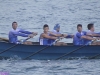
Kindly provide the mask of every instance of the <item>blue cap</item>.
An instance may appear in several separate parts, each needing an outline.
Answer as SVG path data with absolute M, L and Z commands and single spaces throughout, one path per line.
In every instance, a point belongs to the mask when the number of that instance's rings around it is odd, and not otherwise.
M 56 29 L 60 28 L 60 26 L 61 25 L 57 24 L 54 26 L 54 30 L 58 30 Z

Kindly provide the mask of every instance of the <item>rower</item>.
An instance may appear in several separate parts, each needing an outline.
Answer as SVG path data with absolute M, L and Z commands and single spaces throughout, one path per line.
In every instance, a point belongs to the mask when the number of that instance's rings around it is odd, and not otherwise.
M 46 23 L 43 27 L 44 32 L 41 34 L 39 39 L 40 45 L 52 45 L 54 43 L 49 40 L 52 40 L 50 39 L 55 40 L 59 38 L 56 36 L 61 36 L 63 34 L 55 34 L 49 31 L 49 27 Z M 54 35 L 55 36 L 50 36 L 50 35 Z
M 53 27 L 55 28 L 53 29 L 52 33 L 56 34 L 61 34 L 60 31 L 60 26 L 61 25 L 57 24 Z M 59 46 L 64 45 L 68 45 L 66 43 L 62 42 L 57 42 L 55 45 Z M 48 40 L 51 41 L 52 44 L 55 40 L 53 39 Z M 57 37 L 60 38 L 60 37 L 64 38 L 64 34 L 60 36 Z M 51 34 L 50 36 L 54 36 L 55 35 Z
M 54 27 L 54 31 L 53 29 L 52 33 L 57 34 L 61 34 L 60 29 L 60 25 L 58 24 L 57 23 Z M 59 37 L 64 38 L 73 38 L 73 35 L 63 34 L 62 36 L 58 36 L 59 39 Z M 58 46 L 62 46 L 60 45 L 66 46 L 67 44 L 68 43 L 61 42 L 57 42 L 56 45 Z M 51 42 L 54 42 L 56 40 L 51 40 Z M 51 36 L 52 36 L 52 35 L 51 34 Z
M 73 44 L 76 45 L 87 45 L 83 42 L 85 42 L 85 40 L 91 40 L 89 41 L 94 40 L 95 40 L 97 39 L 87 36 L 87 32 L 83 31 L 82 30 L 82 25 L 80 24 L 77 25 L 77 30 L 78 32 L 74 35 Z
M 20 44 L 20 41 L 18 40 L 18 36 L 27 37 L 32 38 L 34 34 L 35 37 L 37 34 L 38 33 L 26 31 L 22 29 L 17 28 L 18 26 L 17 22 L 13 22 L 12 25 L 12 29 L 9 33 L 9 42 L 11 43 Z M 27 40 L 24 44 L 28 45 L 32 45 L 32 42 L 28 41 Z
M 100 39 L 99 36 L 100 38 L 100 34 L 93 32 L 95 31 L 94 26 L 94 24 L 88 24 L 87 26 L 88 30 L 86 35 L 92 37 L 92 38 L 96 37 L 96 39 Z M 96 41 L 93 42 L 90 40 L 85 40 L 84 43 L 88 45 L 88 44 L 92 42 L 92 46 L 93 45 L 100 45 L 100 42 Z

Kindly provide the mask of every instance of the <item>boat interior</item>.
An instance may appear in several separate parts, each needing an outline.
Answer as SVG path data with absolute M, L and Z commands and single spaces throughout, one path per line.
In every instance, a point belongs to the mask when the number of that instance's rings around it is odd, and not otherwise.
M 40 43 L 38 42 L 33 42 L 33 45 L 40 45 Z M 0 41 L 1 42 L 9 43 L 9 41 L 1 40 Z M 68 47 L 69 46 L 71 45 L 72 47 L 73 43 L 67 43 Z

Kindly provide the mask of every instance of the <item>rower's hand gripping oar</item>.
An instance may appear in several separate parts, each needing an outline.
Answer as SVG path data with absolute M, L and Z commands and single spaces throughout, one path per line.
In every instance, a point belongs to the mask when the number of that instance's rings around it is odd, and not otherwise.
M 4 52 L 8 51 L 13 48 L 17 46 L 19 44 L 16 44 L 0 52 L 0 54 L 4 53 Z M 20 42 L 23 43 L 25 42 L 29 39 L 31 38 L 29 38 L 26 39 L 22 41 L 24 42 Z
M 52 45 L 53 45 L 61 39 L 58 39 L 56 40 L 50 45 L 43 48 L 39 50 L 34 53 L 31 54 L 25 58 L 23 59 L 25 60 L 33 56 L 42 51 L 46 49 Z

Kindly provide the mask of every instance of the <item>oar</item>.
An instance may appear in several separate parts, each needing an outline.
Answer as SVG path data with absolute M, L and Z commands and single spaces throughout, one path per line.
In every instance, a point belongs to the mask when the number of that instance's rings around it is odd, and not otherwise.
M 95 55 L 88 58 L 90 59 L 94 59 L 99 56 L 100 56 L 100 54 Z
M 55 59 L 58 60 L 70 54 L 75 52 L 76 51 L 80 50 L 82 48 L 86 47 L 86 45 L 84 45 L 72 51 L 61 56 Z M 94 40 L 91 42 L 92 43 L 96 40 Z M 91 45 L 92 44 L 90 44 L 90 45 Z
M 51 47 L 49 46 L 51 45 L 47 46 L 39 50 L 34 53 L 31 54 L 25 58 L 23 59 L 25 60 L 33 56 L 46 49 L 49 47 Z M 52 45 L 59 41 L 59 39 L 57 40 L 52 43 Z
M 82 46 L 72 51 L 61 56 L 55 59 L 56 60 L 58 60 L 70 54 L 75 52 L 76 51 L 80 50 L 80 49 L 85 47 L 87 45 L 83 45 L 85 46 Z
M 16 44 L 0 52 L 0 54 L 4 53 L 4 52 L 8 51 L 13 48 L 17 46 L 19 44 Z M 23 43 L 29 39 L 31 38 L 28 38 L 26 39 L 21 43 Z

